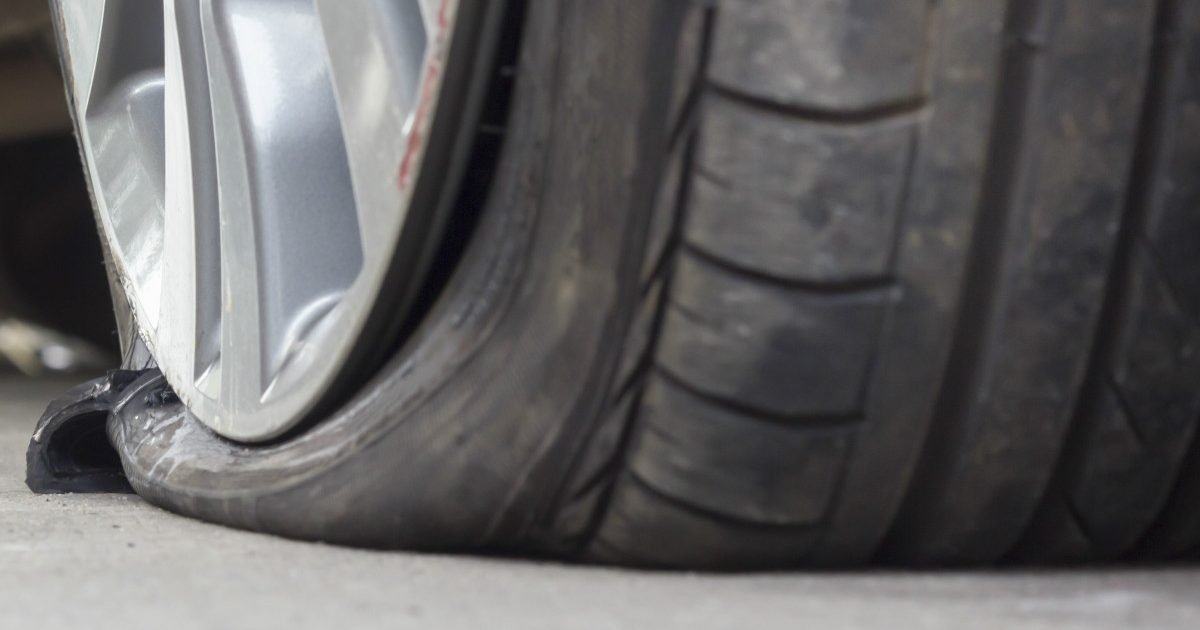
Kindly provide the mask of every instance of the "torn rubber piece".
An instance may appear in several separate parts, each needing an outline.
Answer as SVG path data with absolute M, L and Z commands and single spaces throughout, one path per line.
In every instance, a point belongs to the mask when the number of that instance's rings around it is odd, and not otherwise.
M 103 377 L 88 381 L 69 390 L 66 394 L 50 403 L 38 423 L 27 451 L 26 485 L 35 493 L 77 493 L 132 492 L 117 453 L 107 435 L 107 423 L 111 412 L 123 399 L 130 385 L 149 372 L 158 373 L 156 369 L 146 370 L 113 370 Z M 174 395 L 157 391 L 152 394 L 161 397 Z

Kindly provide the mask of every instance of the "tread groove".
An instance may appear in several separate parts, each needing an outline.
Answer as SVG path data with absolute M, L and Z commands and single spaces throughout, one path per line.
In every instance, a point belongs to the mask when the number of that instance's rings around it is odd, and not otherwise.
M 572 503 L 581 499 L 588 495 L 598 486 L 611 479 L 613 474 L 620 469 L 620 463 L 622 458 L 622 454 L 619 449 L 615 449 L 613 456 L 595 471 L 593 475 L 580 484 L 576 490 L 568 498 L 567 503 Z
M 1155 29 L 1157 41 L 1152 53 L 1152 70 L 1141 124 L 1146 133 L 1144 147 L 1139 143 L 1138 156 L 1145 158 L 1134 162 L 1139 165 L 1131 177 L 1130 200 L 1138 212 L 1129 249 L 1139 246 L 1153 272 L 1158 276 L 1170 300 L 1181 313 L 1188 313 L 1180 294 L 1160 261 L 1148 236 L 1147 225 L 1153 207 L 1156 179 L 1151 175 L 1161 171 L 1166 157 L 1169 111 L 1176 98 L 1184 72 L 1184 51 L 1187 41 L 1182 25 L 1187 22 L 1188 12 L 1198 10 L 1194 5 L 1189 7 L 1189 0 L 1158 0 Z M 1162 533 L 1163 545 L 1172 545 L 1174 540 L 1168 524 L 1180 501 L 1187 472 L 1195 469 L 1200 470 L 1200 431 L 1193 430 L 1189 443 L 1174 466 L 1169 488 L 1155 516 L 1132 547 L 1156 553 L 1152 548 L 1157 534 Z M 1133 274 L 1131 251 L 1125 254 L 1128 259 L 1126 275 Z M 1192 541 L 1200 544 L 1200 536 L 1193 536 Z M 1188 316 L 1193 325 L 1200 324 Z M 1193 423 L 1200 423 L 1199 417 L 1193 419 Z
M 912 134 L 905 159 L 903 182 L 900 193 L 897 197 L 894 221 L 891 233 L 897 235 L 901 234 L 902 228 L 906 223 L 909 210 L 912 205 L 912 189 L 916 171 L 920 144 L 920 134 Z M 897 267 L 901 249 L 901 239 L 897 236 L 892 242 L 888 255 L 885 269 L 894 274 Z
M 908 121 L 922 116 L 928 109 L 928 101 L 922 97 L 880 104 L 865 108 L 851 109 L 829 109 L 809 106 L 786 104 L 739 91 L 710 78 L 708 82 L 708 90 L 716 96 L 744 106 L 818 124 L 834 126 L 864 126 L 899 121 Z
M 1067 514 L 1074 526 L 1089 548 L 1094 548 L 1096 539 L 1090 530 L 1090 527 L 1074 500 L 1067 499 L 1064 501 Z
M 998 281 L 1007 256 L 1006 247 L 1009 224 L 1021 201 L 1025 175 L 1021 159 L 1032 147 L 1026 130 L 1028 119 L 1033 115 L 1044 49 L 1019 44 L 1024 39 L 1041 37 L 1039 33 L 1052 7 L 1052 2 L 1009 3 L 1003 32 L 1014 40 L 1002 54 L 983 180 L 959 301 L 959 319 L 952 335 L 951 350 L 926 438 L 905 495 L 877 555 L 904 556 L 907 541 L 916 538 L 935 498 L 952 478 L 955 447 L 965 430 L 963 419 L 970 412 L 977 383 L 984 377 L 988 359 L 998 341 L 992 334 L 997 304 L 1003 301 Z
M 585 478 L 570 495 L 565 503 L 571 503 L 586 496 L 599 485 L 612 478 L 614 472 L 619 470 L 623 455 L 621 445 L 613 449 L 612 456 L 595 470 L 589 477 Z M 649 372 L 650 365 L 647 358 L 643 357 L 642 362 L 634 371 L 627 381 L 620 388 L 611 408 L 618 411 L 624 400 L 628 397 L 635 396 L 643 387 Z M 635 413 L 634 405 L 629 405 L 622 420 L 622 426 L 628 426 L 630 417 Z M 620 442 L 624 443 L 625 439 L 623 435 Z
M 861 424 L 864 416 L 859 412 L 840 414 L 829 414 L 794 416 L 778 414 L 756 408 L 740 401 L 734 401 L 703 391 L 672 372 L 669 368 L 659 363 L 655 363 L 654 370 L 665 382 L 688 395 L 700 399 L 713 406 L 752 420 L 766 423 L 775 424 L 797 429 L 830 428 L 839 428 Z
M 705 249 L 701 246 L 689 241 L 682 241 L 682 250 L 700 262 L 727 272 L 745 277 L 760 283 L 783 289 L 814 294 L 838 295 L 870 293 L 886 293 L 900 290 L 899 285 L 895 279 L 886 277 L 820 282 L 782 278 L 730 261 Z
M 1106 285 L 1106 291 L 1094 337 L 1089 365 L 1074 414 L 1064 441 L 1064 446 L 1044 496 L 1023 537 L 1027 537 L 1043 518 L 1052 519 L 1052 502 L 1059 501 L 1066 505 L 1068 512 L 1086 535 L 1087 531 L 1078 507 L 1071 498 L 1070 487 L 1079 482 L 1088 459 L 1087 452 L 1079 450 L 1091 442 L 1090 437 L 1098 430 L 1099 404 L 1105 388 L 1109 389 L 1138 447 L 1144 451 L 1149 443 L 1135 411 L 1113 374 L 1113 362 L 1124 323 L 1121 318 L 1134 274 L 1137 249 L 1142 248 L 1154 272 L 1162 277 L 1172 300 L 1176 299 L 1155 260 L 1145 235 L 1158 179 L 1155 175 L 1161 167 L 1165 129 L 1163 122 L 1172 75 L 1171 68 L 1177 42 L 1168 35 L 1179 12 L 1182 0 L 1157 0 L 1153 40 L 1148 65 L 1147 83 L 1144 92 L 1123 214 L 1116 234 L 1116 244 Z M 1150 520 L 1142 534 L 1153 526 Z M 1020 541 L 1014 551 L 1026 543 Z M 1088 534 L 1089 541 L 1098 540 Z
M 679 119 L 670 131 L 669 140 L 669 146 L 674 147 L 680 146 L 686 137 L 696 128 L 699 119 L 700 105 L 704 93 L 703 84 L 703 78 L 698 75 L 689 89 L 684 101 Z M 680 186 L 684 185 L 684 178 L 681 178 Z
M 653 264 L 649 278 L 639 289 L 639 301 L 649 298 L 654 291 L 656 285 L 666 274 L 668 266 L 668 262 L 671 258 L 670 252 L 672 247 L 668 246 L 664 247 Z M 686 195 L 686 187 L 682 177 L 676 192 L 675 200 L 682 200 Z
M 1182 292 L 1173 284 L 1171 276 L 1160 262 L 1151 242 L 1144 232 L 1140 232 L 1135 237 L 1136 245 L 1140 247 L 1141 251 L 1151 268 L 1158 277 L 1173 306 L 1182 313 L 1189 313 L 1182 298 Z M 1189 324 L 1194 328 L 1200 327 L 1200 319 L 1187 315 Z
M 661 286 L 650 332 L 642 360 L 648 375 L 653 364 L 653 355 L 667 310 L 668 296 L 675 265 L 671 264 L 677 257 L 670 254 L 678 248 L 682 238 L 682 226 L 687 207 L 690 187 L 685 184 L 689 181 L 695 159 L 697 134 L 687 132 L 694 130 L 697 113 L 702 105 L 704 77 L 708 67 L 715 22 L 716 8 L 704 7 L 698 50 L 700 57 L 693 80 L 696 84 L 689 92 L 681 118 L 693 122 L 689 125 L 679 124 L 680 135 L 672 139 L 682 144 L 683 169 L 673 210 L 674 214 L 668 239 L 654 273 L 661 274 Z M 605 542 L 598 535 L 611 509 L 613 494 L 617 488 L 619 478 L 631 469 L 625 461 L 637 422 L 638 413 L 645 387 L 631 393 L 634 399 L 618 440 L 616 466 L 608 478 L 608 487 L 604 489 L 588 526 L 581 537 L 576 553 L 586 553 L 593 544 Z M 641 297 L 648 297 L 653 292 L 641 291 Z M 646 377 L 634 382 L 644 385 Z M 612 550 L 615 557 L 621 554 L 618 550 Z M 692 92 L 696 98 L 689 98 Z
M 743 519 L 702 506 L 696 505 L 686 500 L 664 492 L 645 479 L 632 468 L 627 467 L 624 471 L 624 477 L 644 491 L 681 510 L 699 515 L 703 518 L 734 526 L 740 529 L 755 529 L 761 531 L 804 531 L 812 529 L 816 525 L 779 525 Z
M 1105 377 L 1107 385 L 1111 392 L 1114 400 L 1122 412 L 1126 425 L 1139 448 L 1144 451 L 1147 447 L 1148 443 L 1146 437 L 1143 433 L 1142 429 L 1136 419 L 1137 417 L 1133 408 L 1126 397 L 1123 389 L 1111 374 L 1106 374 Z

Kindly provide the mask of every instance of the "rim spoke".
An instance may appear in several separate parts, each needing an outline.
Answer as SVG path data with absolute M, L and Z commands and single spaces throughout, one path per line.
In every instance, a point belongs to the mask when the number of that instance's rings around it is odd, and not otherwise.
M 180 56 L 178 74 L 168 71 L 168 89 L 177 84 L 181 100 L 176 106 L 174 117 L 182 129 L 177 138 L 184 141 L 178 151 L 180 166 L 167 181 L 177 183 L 181 190 L 181 207 L 188 209 L 192 231 L 192 250 L 188 259 L 193 265 L 192 274 L 172 277 L 190 278 L 191 282 L 179 283 L 190 285 L 191 299 L 190 311 L 195 323 L 191 338 L 194 347 L 192 376 L 203 394 L 218 397 L 220 378 L 211 378 L 220 356 L 222 321 L 222 279 L 219 200 L 212 97 L 208 83 L 209 70 L 202 25 L 201 7 L 193 0 L 170 0 L 177 9 L 176 20 L 166 26 L 176 34 Z M 168 145 L 168 163 L 170 167 L 171 149 Z
M 73 79 L 73 95 L 79 111 L 86 111 L 87 97 L 90 92 L 97 59 L 98 46 L 106 13 L 110 10 L 109 5 L 113 0 L 96 0 L 91 2 L 68 2 L 61 5 L 61 13 L 66 29 L 72 36 L 68 42 L 67 64 Z
M 241 156 L 228 159 L 245 162 L 245 221 L 221 220 L 222 232 L 234 230 L 231 241 L 243 239 L 242 231 L 252 231 L 258 256 L 262 350 L 261 379 L 264 386 L 302 349 L 307 337 L 353 283 L 362 266 L 360 230 L 336 105 L 328 76 L 317 21 L 311 0 L 229 0 L 212 6 L 212 28 L 204 30 L 209 60 L 221 55 L 226 65 L 226 73 L 210 75 L 211 91 L 229 94 L 224 106 L 214 108 L 219 183 L 225 190 L 225 152 L 240 149 L 234 142 L 222 143 L 220 136 L 227 129 L 239 129 Z
M 63 15 L 68 27 L 75 25 L 81 34 L 71 51 L 72 70 L 80 77 L 73 89 L 80 117 L 86 122 L 91 156 L 88 166 L 99 202 L 106 210 L 100 216 L 113 245 L 114 256 L 127 282 L 135 287 L 130 301 L 148 324 L 156 324 L 159 315 L 161 266 L 158 261 L 163 245 L 163 85 L 162 66 L 163 54 L 161 6 L 125 0 L 107 0 L 101 3 L 71 3 Z
M 364 254 L 371 261 L 388 255 L 404 218 L 406 189 L 400 182 L 402 167 L 412 171 L 416 165 L 403 163 L 413 147 L 407 140 L 420 99 L 421 73 L 426 71 L 425 56 L 428 44 L 422 6 L 416 3 L 378 1 L 348 3 L 343 0 L 315 0 L 340 114 L 339 118 L 348 153 L 360 224 L 366 228 L 362 235 Z
M 181 49 L 190 43 L 178 27 L 178 19 L 186 20 L 187 15 L 177 15 L 175 2 L 166 2 L 164 9 L 165 82 L 164 89 L 164 162 L 169 181 L 179 174 L 187 174 L 190 182 L 192 159 L 187 149 L 191 133 L 187 122 L 186 99 L 192 87 L 179 80 L 183 73 L 183 56 Z M 191 186 L 168 185 L 164 189 L 164 244 L 162 262 L 164 279 L 197 277 L 195 225 L 193 218 L 195 198 Z M 161 283 L 162 305 L 157 327 L 159 333 L 158 344 L 160 351 L 186 357 L 184 364 L 191 365 L 195 350 L 193 342 L 199 319 L 196 315 L 197 298 L 194 284 L 186 281 L 165 281 Z M 193 378 L 189 372 L 185 377 Z
M 215 419 L 220 424 L 230 422 L 230 415 L 253 410 L 262 394 L 261 309 L 259 284 L 260 263 L 251 175 L 247 158 L 247 139 L 242 116 L 235 61 L 227 57 L 222 25 L 212 3 L 205 3 L 200 15 L 200 25 L 207 64 L 207 90 L 211 105 L 214 164 L 217 182 L 219 274 L 220 293 L 216 296 L 221 312 L 219 366 L 209 367 L 217 373 L 207 377 L 205 382 L 213 382 L 219 373 L 220 396 L 228 405 L 226 417 Z

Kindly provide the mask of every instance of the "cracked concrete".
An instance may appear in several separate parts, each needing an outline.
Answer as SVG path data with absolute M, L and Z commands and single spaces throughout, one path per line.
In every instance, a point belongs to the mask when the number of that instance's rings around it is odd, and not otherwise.
M 45 402 L 71 383 L 24 381 L 0 378 L 0 628 L 386 628 L 409 627 L 436 628 L 786 628 L 1200 628 L 1200 569 L 1063 571 L 1059 572 L 862 573 L 713 576 L 618 571 L 501 560 L 362 551 L 288 541 L 191 521 L 157 509 L 130 495 L 87 495 L 35 496 L 23 484 L 24 453 L 30 431 Z

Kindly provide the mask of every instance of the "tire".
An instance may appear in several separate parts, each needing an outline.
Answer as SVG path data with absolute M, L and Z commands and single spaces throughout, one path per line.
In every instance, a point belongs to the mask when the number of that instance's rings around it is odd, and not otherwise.
M 307 431 L 264 447 L 235 445 L 204 431 L 182 407 L 133 394 L 109 428 L 135 490 L 169 509 L 241 527 L 356 545 L 446 550 L 498 549 L 623 565 L 727 569 L 852 565 L 872 561 L 910 565 L 1104 560 L 1178 556 L 1200 547 L 1200 211 L 1200 3 L 1186 0 L 1071 0 L 1003 3 L 851 0 L 657 1 L 528 0 L 504 144 L 473 234 L 429 312 L 389 363 L 345 407 Z M 134 387 L 164 387 L 152 373 Z

